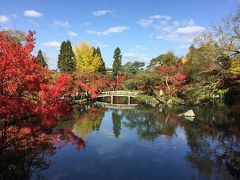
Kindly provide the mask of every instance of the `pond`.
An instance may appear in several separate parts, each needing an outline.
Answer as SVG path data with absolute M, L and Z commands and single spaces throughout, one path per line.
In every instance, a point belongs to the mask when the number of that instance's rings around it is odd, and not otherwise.
M 74 145 L 68 145 L 64 146 L 53 153 L 48 151 L 38 152 L 34 159 L 34 163 L 29 164 L 28 172 L 30 179 L 50 179 L 55 180 L 96 179 L 101 180 L 134 179 L 132 180 L 155 179 L 239 179 L 240 167 L 240 121 L 239 116 L 240 106 L 234 106 L 228 107 L 222 104 L 218 104 L 214 106 L 209 106 L 193 107 L 196 117 L 194 120 L 188 120 L 177 115 L 189 109 L 185 107 L 173 108 L 167 108 L 153 107 L 142 105 L 134 108 L 116 109 L 110 109 L 93 106 L 85 106 L 70 116 L 68 121 L 61 121 L 58 127 L 69 129 L 77 135 L 81 137 L 85 140 L 86 146 L 84 149 L 77 150 Z M 12 165 L 12 168 L 19 168 L 17 172 L 22 170 L 20 165 Z M 19 160 L 15 162 L 21 164 Z

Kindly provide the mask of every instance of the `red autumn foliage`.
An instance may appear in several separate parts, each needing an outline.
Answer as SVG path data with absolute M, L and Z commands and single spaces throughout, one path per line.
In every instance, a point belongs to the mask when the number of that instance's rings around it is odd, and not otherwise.
M 124 75 L 120 75 L 115 79 L 113 79 L 112 75 L 106 75 L 98 73 L 93 73 L 89 71 L 85 70 L 82 70 L 82 73 L 73 75 L 74 82 L 73 80 L 72 84 L 74 84 L 74 92 L 76 92 L 84 96 L 88 96 L 93 99 L 96 98 L 99 92 L 107 91 L 111 90 L 122 89 L 124 84 L 125 77 Z
M 70 85 L 71 78 L 69 75 L 61 74 L 53 79 L 50 71 L 39 64 L 36 58 L 31 53 L 34 47 L 34 32 L 30 32 L 21 43 L 3 32 L 0 32 L 0 143 L 0 148 L 19 149 L 19 150 L 33 148 L 40 143 L 52 141 L 60 136 L 60 131 L 52 133 L 49 129 L 55 126 L 64 114 L 72 110 L 72 109 L 64 97 L 70 96 L 72 87 Z M 82 147 L 85 145 L 83 141 L 78 139 L 69 132 L 68 133 L 67 139 L 76 142 L 73 144 L 78 144 L 78 147 Z
M 105 83 L 103 79 L 97 74 L 94 74 L 90 72 L 86 71 L 80 75 L 74 75 L 75 91 L 79 93 L 77 94 L 81 94 L 84 96 L 89 96 L 90 98 L 94 98 L 96 97 L 98 93 L 103 87 Z
M 177 65 L 171 66 L 164 65 L 155 67 L 155 71 L 158 73 L 161 78 L 161 80 L 158 85 L 158 88 L 163 89 L 171 95 L 173 95 L 180 91 L 186 79 L 186 73 L 182 65 L 178 64 Z
M 120 74 L 122 75 L 116 75 L 118 76 L 114 79 L 112 79 L 111 84 L 111 89 L 114 90 L 119 90 L 123 89 L 124 83 L 124 82 L 126 78 L 124 74 Z

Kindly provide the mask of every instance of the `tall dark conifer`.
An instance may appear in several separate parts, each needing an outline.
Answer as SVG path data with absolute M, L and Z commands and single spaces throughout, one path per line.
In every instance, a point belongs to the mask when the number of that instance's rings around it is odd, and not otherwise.
M 95 50 L 95 54 L 96 52 L 99 56 L 101 60 L 101 66 L 99 68 L 98 72 L 105 74 L 106 73 L 106 69 L 104 60 L 103 60 L 101 52 L 99 47 L 96 47 L 98 48 L 93 50 Z
M 58 56 L 58 67 L 61 72 L 73 72 L 76 68 L 76 62 L 74 53 L 72 49 L 71 43 L 68 39 L 67 41 L 63 41 L 60 48 L 60 52 Z
M 45 59 L 41 50 L 39 50 L 37 56 L 37 57 L 39 64 L 40 64 L 45 67 L 47 67 L 47 63 L 46 63 Z
M 114 61 L 113 62 L 113 67 L 112 65 L 113 69 L 113 77 L 116 77 L 122 70 L 122 58 L 121 51 L 119 47 L 117 47 L 114 52 L 114 56 L 113 57 Z

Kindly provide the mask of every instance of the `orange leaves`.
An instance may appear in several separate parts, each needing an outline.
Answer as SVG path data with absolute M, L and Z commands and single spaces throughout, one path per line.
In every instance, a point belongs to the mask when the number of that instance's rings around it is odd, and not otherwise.
M 19 133 L 25 136 L 26 135 L 28 135 L 32 132 L 30 127 L 25 127 L 21 128 Z

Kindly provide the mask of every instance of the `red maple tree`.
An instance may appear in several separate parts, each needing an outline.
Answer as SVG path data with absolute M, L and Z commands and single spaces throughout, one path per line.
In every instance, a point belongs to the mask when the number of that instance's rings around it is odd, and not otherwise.
M 169 93 L 170 95 L 174 95 L 179 91 L 180 91 L 185 81 L 186 77 L 186 73 L 184 70 L 182 65 L 177 64 L 177 65 L 168 66 L 168 65 L 157 66 L 156 65 L 155 70 L 161 79 L 161 81 L 159 81 L 157 86 L 158 86 L 159 89 L 162 89 Z
M 72 132 L 64 130 L 53 131 L 52 127 L 56 125 L 62 116 L 72 110 L 71 106 L 68 103 L 66 97 L 71 95 L 71 87 L 69 83 L 71 79 L 70 75 L 63 74 L 57 75 L 57 77 L 53 78 L 50 71 L 39 64 L 36 57 L 31 54 L 35 44 L 34 35 L 35 33 L 30 31 L 28 35 L 20 42 L 4 32 L 0 32 L 0 149 L 4 148 L 15 149 L 26 149 L 36 147 L 38 143 L 53 141 L 57 141 L 58 139 L 62 139 L 63 136 L 69 140 L 74 141 L 78 148 L 86 146 L 85 145 L 82 139 L 76 137 Z

